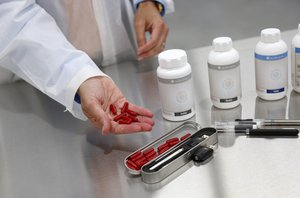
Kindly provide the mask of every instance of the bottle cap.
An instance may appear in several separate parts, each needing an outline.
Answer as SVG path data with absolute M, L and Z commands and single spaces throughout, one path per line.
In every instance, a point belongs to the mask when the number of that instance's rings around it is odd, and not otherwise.
M 268 29 L 263 29 L 261 32 L 261 42 L 268 43 L 272 43 L 280 41 L 281 37 L 280 32 L 280 30 L 276 28 L 266 28 Z
M 213 45 L 213 49 L 218 52 L 230 51 L 228 50 L 232 49 L 232 39 L 229 37 L 219 37 L 214 39 L 212 45 Z
M 172 50 L 167 50 L 162 52 L 158 55 L 159 65 L 159 66 L 163 68 L 170 69 L 177 67 L 181 67 L 187 64 L 187 55 L 185 51 L 180 49 L 170 49 Z

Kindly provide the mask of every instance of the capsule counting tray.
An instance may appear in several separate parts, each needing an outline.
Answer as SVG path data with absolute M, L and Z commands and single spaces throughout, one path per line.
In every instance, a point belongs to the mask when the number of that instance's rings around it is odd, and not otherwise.
M 202 128 L 198 123 L 191 121 L 187 121 L 182 124 L 174 129 L 168 132 L 164 135 L 127 156 L 124 161 L 124 164 L 130 175 L 141 175 L 143 182 L 151 184 L 152 183 L 157 183 L 161 181 L 189 162 L 191 161 L 191 156 L 198 148 L 203 147 L 208 147 L 214 150 L 217 148 L 218 139 L 217 138 L 217 133 L 216 129 L 212 128 Z M 140 167 L 136 169 L 129 165 L 127 161 L 132 161 L 132 158 L 139 154 L 147 152 L 150 149 L 157 151 L 157 153 L 163 150 L 159 150 L 167 141 L 176 138 L 180 139 L 188 134 L 192 135 L 191 136 L 179 141 L 176 145 L 172 146 L 160 154 L 159 154 L 149 161 L 145 163 Z M 180 153 L 174 160 L 170 160 L 158 170 L 150 170 L 152 165 L 159 161 L 161 161 L 165 158 L 169 156 L 173 153 L 180 149 L 192 139 L 196 137 L 198 141 L 189 149 Z

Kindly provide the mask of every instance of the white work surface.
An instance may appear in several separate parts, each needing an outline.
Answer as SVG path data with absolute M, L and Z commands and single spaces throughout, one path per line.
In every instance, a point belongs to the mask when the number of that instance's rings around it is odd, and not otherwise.
M 265 197 L 291 198 L 300 197 L 300 189 L 298 183 L 300 179 L 300 138 L 251 138 L 229 134 L 218 134 L 219 146 L 212 159 L 204 165 L 190 167 L 177 172 L 161 182 L 153 185 L 143 183 L 140 177 L 132 177 L 127 174 L 123 161 L 129 153 L 148 143 L 181 124 L 181 122 L 168 122 L 162 118 L 157 87 L 156 74 L 157 61 L 155 59 L 139 63 L 135 62 L 129 62 L 105 68 L 104 71 L 111 76 L 130 101 L 150 109 L 155 113 L 155 126 L 151 133 L 141 133 L 129 135 L 113 135 L 103 136 L 88 122 L 83 122 L 74 118 L 60 105 L 24 82 L 19 82 L 0 86 L 0 198 L 97 198 L 113 198 L 117 197 L 132 198 L 164 198 L 168 197 L 177 198 L 254 198 Z M 279 118 L 300 119 L 300 95 L 291 90 L 291 84 L 286 98 L 281 100 L 270 102 L 257 98 L 255 87 L 254 62 L 254 49 L 259 37 L 233 42 L 235 48 L 240 52 L 241 62 L 242 90 L 242 104 L 236 108 L 228 110 L 221 110 L 213 107 L 209 95 L 209 90 L 207 64 L 207 55 L 211 47 L 200 48 L 188 51 L 188 58 L 193 70 L 196 114 L 191 120 L 198 122 L 202 126 L 209 126 L 215 121 L 226 121 L 238 118 Z M 289 46 L 292 38 L 296 30 L 284 32 L 282 36 Z

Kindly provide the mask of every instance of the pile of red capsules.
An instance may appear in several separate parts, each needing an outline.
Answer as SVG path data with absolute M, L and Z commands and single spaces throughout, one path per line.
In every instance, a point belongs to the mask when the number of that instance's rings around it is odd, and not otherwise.
M 139 122 L 138 117 L 137 119 L 138 113 L 129 109 L 129 103 L 127 102 L 126 101 L 121 109 L 121 113 L 118 115 L 117 116 L 118 112 L 117 109 L 112 103 L 110 106 L 110 112 L 114 115 L 115 115 L 114 119 L 113 119 L 114 121 L 119 123 L 120 124 L 131 124 L 133 122 Z
M 181 137 L 180 139 L 177 137 L 172 138 L 165 141 L 165 143 L 157 147 L 157 151 L 153 148 L 149 148 L 143 151 L 138 151 L 132 154 L 126 161 L 126 163 L 127 167 L 133 170 L 140 170 L 143 165 L 160 155 L 167 151 L 169 149 L 177 144 L 182 141 L 191 136 L 190 132 L 189 134 L 188 132 L 187 134 Z

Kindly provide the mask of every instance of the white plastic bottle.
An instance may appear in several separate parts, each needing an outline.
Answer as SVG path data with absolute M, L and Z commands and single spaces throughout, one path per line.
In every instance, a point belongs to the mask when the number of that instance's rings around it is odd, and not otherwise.
M 291 69 L 292 85 L 294 89 L 296 92 L 300 93 L 300 23 L 298 26 L 298 30 L 297 34 L 293 37 L 291 51 Z
M 192 72 L 191 67 L 187 61 L 187 56 L 185 50 L 176 49 L 172 49 L 161 52 L 158 57 L 159 61 L 159 66 L 157 69 L 157 73 L 159 93 L 162 107 L 162 114 L 165 119 L 172 121 L 180 121 L 185 120 L 191 118 L 195 114 L 193 93 Z
M 282 98 L 286 95 L 288 86 L 288 50 L 286 44 L 281 38 L 280 30 L 276 28 L 269 28 L 261 31 L 261 39 L 257 44 L 255 50 L 255 66 L 256 86 L 256 90 L 259 97 L 265 100 L 277 100 Z
M 208 56 L 208 67 L 209 75 L 210 93 L 212 102 L 217 108 L 226 109 L 234 108 L 240 104 L 241 96 L 241 87 L 240 66 L 240 62 L 239 53 L 232 46 L 232 42 L 231 38 L 227 37 L 219 37 L 214 39 L 212 44 L 213 48 L 210 52 Z

